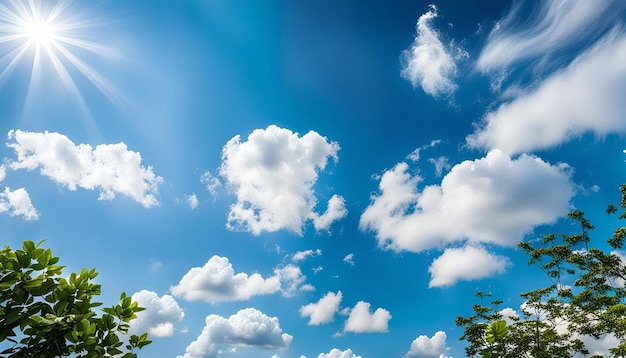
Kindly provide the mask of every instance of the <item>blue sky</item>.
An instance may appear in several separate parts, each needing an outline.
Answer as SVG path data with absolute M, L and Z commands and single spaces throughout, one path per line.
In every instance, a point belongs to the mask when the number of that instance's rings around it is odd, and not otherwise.
M 14 246 L 44 238 L 69 271 L 97 267 L 105 304 L 112 304 L 123 290 L 146 307 L 132 329 L 149 332 L 154 342 L 140 353 L 148 357 L 463 357 L 464 351 L 455 317 L 470 314 L 476 290 L 490 291 L 510 309 L 519 311 L 519 293 L 545 283 L 545 278 L 515 246 L 519 241 L 577 229 L 563 218 L 573 207 L 586 211 L 596 226 L 596 244 L 601 246 L 616 224 L 602 213 L 606 204 L 616 202 L 625 171 L 626 54 L 625 5 L 620 0 L 597 2 L 575 0 L 503 2 L 346 1 L 80 1 L 0 1 L 0 129 L 6 145 L 0 148 L 0 233 L 3 243 Z M 600 353 L 611 343 L 607 339 L 587 343 Z

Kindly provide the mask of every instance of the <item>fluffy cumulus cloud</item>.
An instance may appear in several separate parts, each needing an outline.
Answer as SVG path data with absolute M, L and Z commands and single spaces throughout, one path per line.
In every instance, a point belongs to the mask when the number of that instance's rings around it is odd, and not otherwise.
M 442 255 L 434 260 L 429 268 L 431 279 L 429 283 L 429 287 L 443 287 L 453 285 L 460 280 L 470 281 L 492 276 L 497 273 L 503 273 L 509 264 L 508 258 L 492 254 L 482 247 L 470 246 L 459 248 L 447 248 Z
M 361 216 L 360 228 L 374 233 L 381 247 L 398 251 L 404 250 L 416 252 L 443 247 L 453 243 L 468 241 L 472 243 L 492 243 L 503 246 L 513 246 L 536 226 L 549 223 L 566 214 L 570 208 L 569 202 L 574 194 L 574 185 L 571 180 L 571 170 L 564 164 L 552 165 L 534 156 L 524 155 L 514 159 L 499 150 L 492 150 L 486 157 L 471 161 L 465 161 L 453 167 L 442 180 L 441 185 L 428 185 L 420 192 L 418 186 L 423 178 L 411 174 L 407 163 L 400 163 L 382 175 L 379 185 L 380 192 L 372 196 L 370 204 Z
M 510 102 L 501 105 L 493 111 L 486 114 L 476 132 L 467 137 L 468 146 L 478 148 L 498 148 L 509 154 L 529 152 L 553 147 L 586 133 L 592 133 L 601 136 L 611 133 L 626 133 L 626 123 L 623 116 L 626 110 L 626 60 L 626 35 L 614 33 L 608 35 L 598 44 L 578 57 L 570 66 L 546 79 L 534 90 L 519 96 Z M 589 3 L 590 7 L 595 7 L 596 3 Z
M 254 296 L 273 294 L 281 291 L 285 296 L 289 296 L 301 289 L 306 290 L 311 288 L 307 285 L 302 285 L 306 278 L 302 273 L 299 267 L 291 265 L 275 269 L 273 275 L 266 278 L 257 273 L 249 275 L 241 272 L 236 274 L 232 265 L 226 257 L 214 256 L 202 267 L 195 267 L 189 270 L 182 278 L 178 285 L 172 286 L 170 290 L 174 296 L 183 298 L 190 301 L 201 300 L 212 303 L 227 301 L 245 301 Z
M 524 2 L 517 3 L 507 15 L 501 20 L 490 34 L 477 62 L 477 67 L 483 72 L 498 70 L 524 60 L 530 60 L 546 56 L 584 42 L 592 40 L 604 31 L 613 26 L 623 13 L 626 6 L 622 0 L 610 0 L 598 2 L 582 0 L 553 0 L 541 2 L 540 6 L 527 18 L 522 18 Z
M 457 86 L 454 82 L 457 72 L 457 67 L 453 56 L 448 49 L 441 41 L 439 33 L 432 28 L 432 20 L 438 16 L 437 8 L 433 5 L 430 5 L 430 10 L 419 17 L 416 26 L 416 33 L 414 41 L 411 47 L 403 51 L 401 57 L 403 64 L 401 72 L 402 77 L 410 81 L 414 87 L 420 86 L 426 93 L 434 97 L 446 96 L 451 94 L 456 90 Z
M 132 300 L 138 302 L 139 306 L 144 307 L 144 311 L 137 313 L 137 318 L 130 323 L 132 323 L 130 332 L 134 334 L 138 334 L 146 332 L 152 337 L 169 337 L 173 335 L 174 331 L 174 325 L 182 320 L 184 316 L 184 312 L 179 306 L 172 296 L 166 295 L 159 297 L 155 292 L 143 290 L 132 295 Z
M 21 216 L 26 220 L 34 220 L 38 219 L 39 215 L 32 203 L 28 192 L 23 188 L 12 190 L 6 186 L 4 191 L 0 193 L 0 213 L 7 213 L 12 216 Z
M 347 349 L 344 351 L 339 350 L 341 349 L 334 348 L 328 353 L 323 353 L 319 354 L 317 358 L 363 358 L 360 356 L 358 356 L 351 351 L 351 349 Z
M 278 350 L 288 348 L 293 338 L 292 336 L 282 331 L 277 317 L 269 317 L 260 311 L 253 308 L 248 308 L 239 311 L 227 319 L 218 315 L 209 315 L 205 320 L 205 326 L 201 334 L 186 349 L 185 354 L 177 358 L 204 358 L 217 356 L 221 345 L 256 347 L 269 350 Z
M 344 326 L 344 332 L 363 333 L 370 333 L 379 332 L 381 333 L 388 332 L 388 323 L 392 316 L 388 310 L 381 308 L 376 309 L 372 314 L 371 309 L 371 303 L 360 301 L 351 309 Z
M 301 317 L 310 317 L 308 325 L 319 325 L 332 322 L 336 313 L 338 312 L 342 298 L 342 292 L 338 291 L 337 293 L 329 292 L 316 303 L 311 303 L 301 307 L 300 312 Z
M 7 145 L 15 151 L 17 159 L 9 164 L 12 169 L 40 170 L 41 174 L 67 187 L 74 192 L 78 187 L 86 189 L 100 191 L 99 200 L 111 200 L 118 194 L 128 196 L 147 208 L 158 205 L 158 185 L 162 182 L 162 178 L 155 175 L 151 167 L 143 167 L 140 153 L 128 150 L 125 143 L 99 145 L 94 148 L 87 144 L 76 145 L 64 135 L 52 132 L 37 133 L 18 130 L 8 132 L 9 141 Z
M 341 147 L 335 142 L 331 142 L 313 130 L 302 136 L 289 130 L 271 125 L 265 129 L 257 129 L 248 136 L 247 141 L 242 141 L 240 136 L 235 136 L 223 148 L 220 174 L 226 181 L 229 187 L 235 191 L 238 201 L 231 206 L 228 216 L 228 228 L 236 230 L 245 230 L 257 235 L 264 231 L 273 232 L 284 229 L 300 235 L 306 222 L 312 221 L 317 230 L 327 229 L 333 222 L 342 218 L 347 214 L 343 197 L 335 195 L 329 200 L 326 211 L 321 214 L 314 210 L 318 203 L 313 187 L 318 178 L 318 172 L 325 169 L 329 159 L 337 161 L 337 153 Z
M 411 344 L 410 351 L 404 356 L 407 358 L 449 358 L 446 353 L 449 349 L 446 345 L 446 333 L 442 331 L 437 331 L 434 336 L 430 338 L 426 335 L 422 335 L 415 339 Z

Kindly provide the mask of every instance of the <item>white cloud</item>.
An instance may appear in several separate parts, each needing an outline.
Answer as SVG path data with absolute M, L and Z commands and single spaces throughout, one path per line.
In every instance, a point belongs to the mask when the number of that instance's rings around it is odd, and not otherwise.
M 443 142 L 439 139 L 434 139 L 436 140 L 433 140 L 428 144 L 417 148 L 410 153 L 407 157 L 407 159 L 411 160 L 413 162 L 417 162 L 420 160 L 421 156 L 421 151 L 431 148 Z
M 344 351 L 342 351 L 336 348 L 334 348 L 328 353 L 320 353 L 317 358 L 363 358 L 360 356 L 358 356 L 351 351 L 351 349 L 347 349 Z
M 490 253 L 482 247 L 468 246 L 461 248 L 447 248 L 442 255 L 434 260 L 429 268 L 431 279 L 429 283 L 429 287 L 444 287 L 453 285 L 460 280 L 469 281 L 489 277 L 497 273 L 503 273 L 509 264 L 508 258 Z
M 218 346 L 225 345 L 255 347 L 270 350 L 276 350 L 288 348 L 293 338 L 292 336 L 282 331 L 277 317 L 270 317 L 253 308 L 246 308 L 229 317 L 228 319 L 214 314 L 206 317 L 204 329 L 197 339 L 186 348 L 186 354 L 177 358 L 197 358 L 214 357 L 218 355 L 219 350 Z
M 0 165 L 0 182 L 3 181 L 6 176 L 6 169 L 5 165 Z
M 303 275 L 300 268 L 296 266 L 292 265 L 288 265 L 281 268 L 274 269 L 274 277 L 277 277 L 281 285 L 281 291 L 282 295 L 286 297 L 290 297 L 294 295 L 299 291 L 303 291 L 308 292 L 313 291 L 316 289 L 309 284 L 303 284 L 307 277 Z
M 411 344 L 410 351 L 404 357 L 421 358 L 450 358 L 445 354 L 450 348 L 446 346 L 446 333 L 442 331 L 438 331 L 431 339 L 427 335 L 422 335 L 416 338 Z
M 226 257 L 214 256 L 202 267 L 194 267 L 186 273 L 178 284 L 170 288 L 173 295 L 190 301 L 201 300 L 211 303 L 227 301 L 245 301 L 254 296 L 274 294 L 280 291 L 285 296 L 291 296 L 299 290 L 309 290 L 310 286 L 302 285 L 306 278 L 298 267 L 291 265 L 275 269 L 272 276 L 264 278 L 258 273 L 249 275 L 245 273 L 235 273 L 232 265 Z
M 154 174 L 151 167 L 144 168 L 141 164 L 142 159 L 140 153 L 129 151 L 125 143 L 97 145 L 95 149 L 87 144 L 76 145 L 65 136 L 54 132 L 35 133 L 18 130 L 8 132 L 10 142 L 6 144 L 15 151 L 18 159 L 9 164 L 12 169 L 25 169 L 30 171 L 39 168 L 41 174 L 67 187 L 73 191 L 79 187 L 91 190 L 100 189 L 99 200 L 112 200 L 117 193 L 130 197 L 147 208 L 158 205 L 158 185 L 164 180 Z
M 495 111 L 486 114 L 476 132 L 466 138 L 468 145 L 475 148 L 498 148 L 510 154 L 529 152 L 553 147 L 589 132 L 601 137 L 609 133 L 626 133 L 626 124 L 623 115 L 626 111 L 626 62 L 621 60 L 626 57 L 626 35 L 613 33 L 604 38 L 598 45 L 578 57 L 570 66 L 548 78 L 534 90 L 498 107 Z M 589 2 L 592 7 L 597 4 Z
M 199 205 L 199 201 L 195 193 L 191 193 L 193 194 L 186 196 L 187 202 L 187 203 L 191 209 L 194 209 L 198 207 Z
M 536 226 L 550 223 L 570 211 L 569 201 L 574 194 L 574 186 L 569 168 L 565 164 L 551 165 L 536 157 L 525 155 L 512 159 L 501 151 L 493 149 L 486 157 L 472 161 L 466 161 L 454 166 L 442 180 L 441 185 L 428 185 L 420 192 L 418 186 L 422 179 L 418 176 L 411 176 L 407 163 L 400 163 L 382 175 L 379 186 L 380 193 L 372 196 L 370 204 L 361 216 L 360 229 L 374 232 L 380 247 L 397 251 L 405 250 L 416 252 L 442 247 L 467 240 L 474 243 L 493 243 L 503 246 L 513 246 Z
M 184 316 L 184 311 L 179 306 L 172 296 L 166 295 L 160 298 L 155 292 L 144 290 L 132 294 L 132 300 L 138 303 L 140 307 L 144 307 L 146 310 L 137 313 L 137 318 L 131 322 L 130 334 L 142 334 L 146 332 L 152 337 L 169 337 L 173 335 L 174 331 L 174 325 L 182 320 Z
M 429 158 L 429 162 L 435 166 L 435 173 L 437 177 L 441 177 L 442 173 L 443 174 L 444 170 L 448 170 L 452 167 L 451 166 L 448 161 L 448 158 L 444 156 L 440 156 L 437 158 Z
M 297 133 L 271 125 L 265 129 L 254 130 L 248 137 L 247 141 L 242 142 L 240 136 L 235 136 L 223 148 L 220 173 L 237 195 L 237 202 L 230 207 L 227 228 L 235 230 L 245 230 L 257 235 L 264 231 L 273 232 L 284 229 L 300 235 L 306 222 L 313 221 L 316 230 L 327 229 L 331 223 L 345 216 L 346 212 L 343 198 L 335 195 L 329 200 L 327 212 L 321 215 L 314 211 L 317 201 L 313 187 L 317 180 L 319 171 L 325 169 L 329 158 L 337 161 L 337 153 L 341 147 L 335 142 L 330 142 L 315 131 L 311 131 L 301 137 Z
M 334 315 L 338 312 L 342 297 L 342 292 L 338 291 L 337 293 L 329 292 L 316 303 L 311 303 L 301 307 L 300 312 L 301 317 L 310 317 L 308 325 L 318 325 L 328 323 L 334 321 Z
M 410 81 L 414 87 L 421 86 L 424 92 L 436 98 L 438 97 L 452 94 L 458 87 L 454 82 L 457 72 L 455 60 L 441 40 L 438 32 L 432 28 L 432 20 L 438 16 L 437 8 L 433 5 L 430 5 L 430 10 L 419 17 L 416 26 L 416 33 L 414 41 L 411 48 L 404 50 L 401 55 L 403 66 L 401 72 L 401 76 Z
M 380 333 L 388 332 L 388 322 L 392 317 L 389 311 L 380 307 L 373 313 L 370 312 L 370 303 L 362 301 L 359 301 L 350 311 L 348 318 L 345 323 L 344 332 L 365 333 L 382 332 Z
M 506 321 L 507 325 L 511 325 L 514 322 L 512 318 L 519 318 L 518 312 L 509 307 L 506 307 L 499 312 L 502 316 L 502 318 Z
M 624 7 L 624 1 L 614 0 L 597 2 L 582 0 L 552 0 L 541 2 L 541 6 L 527 19 L 521 19 L 523 1 L 514 7 L 497 25 L 489 35 L 487 42 L 478 59 L 477 66 L 483 73 L 501 69 L 512 65 L 520 61 L 544 57 L 593 39 L 614 25 Z
M 317 231 L 325 230 L 329 228 L 333 222 L 337 221 L 345 217 L 348 212 L 346 208 L 345 201 L 346 200 L 342 197 L 334 194 L 328 202 L 327 209 L 322 215 L 320 215 L 314 212 L 311 213 L 311 218 L 313 221 L 314 226 Z
M 205 185 L 207 190 L 212 196 L 216 196 L 217 192 L 217 189 L 221 187 L 221 183 L 219 179 L 212 175 L 210 171 L 206 171 L 201 177 L 201 183 Z
M 343 259 L 343 261 L 353 266 L 355 265 L 354 258 L 354 254 L 352 253 L 348 253 Z
M 299 262 L 302 261 L 311 256 L 318 256 L 322 255 L 322 251 L 319 249 L 313 250 L 309 249 L 309 250 L 302 251 L 298 251 L 292 256 L 291 260 L 295 262 Z
M 21 215 L 24 219 L 29 221 L 38 219 L 39 215 L 37 211 L 34 207 L 30 199 L 28 192 L 23 188 L 21 188 L 11 191 L 9 187 L 5 187 L 4 192 L 0 192 L 0 213 L 7 213 L 12 216 L 17 216 Z

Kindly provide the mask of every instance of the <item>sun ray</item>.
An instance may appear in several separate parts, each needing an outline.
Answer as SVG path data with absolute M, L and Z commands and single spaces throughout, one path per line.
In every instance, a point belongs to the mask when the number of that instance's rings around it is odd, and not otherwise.
M 83 29 L 97 25 L 88 19 L 78 19 L 76 15 L 68 15 L 68 10 L 73 0 L 34 0 L 10 0 L 0 5 L 0 87 L 13 74 L 18 66 L 30 66 L 30 75 L 26 97 L 27 106 L 32 102 L 35 93 L 42 84 L 46 64 L 48 64 L 67 92 L 82 111 L 91 118 L 86 101 L 73 76 L 82 76 L 115 105 L 124 105 L 124 101 L 112 84 L 89 64 L 82 55 L 92 54 L 108 58 L 116 57 L 114 49 L 103 44 L 85 39 Z M 25 59 L 31 58 L 31 63 Z M 44 77 L 49 80 L 49 76 Z

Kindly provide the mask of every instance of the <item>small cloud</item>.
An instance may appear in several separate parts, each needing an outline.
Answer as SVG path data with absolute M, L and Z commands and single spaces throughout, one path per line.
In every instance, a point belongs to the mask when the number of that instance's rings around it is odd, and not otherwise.
M 445 345 L 447 337 L 445 332 L 439 331 L 431 338 L 425 335 L 422 335 L 415 339 L 411 344 L 410 351 L 405 356 L 405 358 L 451 358 L 445 354 L 451 349 Z
M 431 148 L 443 142 L 439 139 L 434 139 L 436 140 L 432 140 L 429 144 L 423 145 L 417 148 L 407 156 L 407 159 L 411 160 L 413 162 L 417 162 L 419 161 L 421 157 L 421 153 L 423 150 Z
M 435 166 L 435 173 L 437 177 L 441 177 L 444 171 L 444 170 L 448 171 L 451 167 L 451 166 L 448 161 L 448 158 L 444 156 L 441 156 L 437 158 L 429 158 L 429 162 Z
M 351 310 L 347 320 L 346 321 L 344 327 L 344 332 L 363 333 L 383 333 L 388 332 L 388 322 L 392 317 L 389 311 L 379 307 L 375 312 L 371 313 L 370 308 L 371 304 L 360 300 Z
M 348 253 L 343 259 L 343 261 L 353 266 L 355 265 L 354 258 L 354 254 L 352 253 Z
M 336 348 L 334 348 L 328 353 L 320 353 L 317 358 L 363 358 L 360 356 L 358 356 L 354 354 L 351 350 L 352 349 L 347 349 L 344 351 L 342 351 Z
M 6 176 L 6 169 L 5 165 L 0 165 L 0 182 L 3 181 Z
M 312 269 L 315 275 L 316 274 L 317 274 L 323 270 L 323 267 L 321 266 L 317 266 L 319 267 L 316 267 Z
M 432 20 L 438 16 L 437 7 L 430 4 L 430 10 L 418 18 L 415 38 L 412 47 L 403 51 L 401 57 L 403 63 L 402 67 L 401 76 L 410 81 L 414 87 L 420 86 L 426 93 L 436 98 L 443 96 L 449 96 L 456 91 L 457 87 L 453 80 L 457 75 L 457 68 L 454 57 L 442 42 L 440 38 L 440 34 L 432 28 Z M 454 46 L 451 42 L 450 47 Z
M 197 339 L 188 346 L 184 355 L 176 357 L 180 358 L 210 357 L 218 355 L 220 346 L 227 345 L 231 348 L 244 347 L 256 347 L 269 350 L 278 350 L 288 348 L 294 336 L 282 332 L 278 317 L 270 317 L 255 308 L 246 308 L 227 318 L 213 314 L 206 317 L 204 329 Z
M 39 215 L 32 203 L 29 195 L 25 188 L 21 188 L 11 191 L 9 187 L 6 187 L 4 192 L 0 192 L 0 213 L 7 213 L 11 216 L 22 216 L 25 220 L 29 221 L 38 219 Z
M 492 254 L 482 247 L 472 246 L 469 245 L 461 248 L 447 248 L 442 255 L 434 260 L 429 268 L 431 275 L 431 279 L 429 283 L 429 287 L 445 287 L 453 285 L 460 280 L 470 281 L 488 277 L 503 273 L 510 264 L 509 258 Z
M 155 259 L 150 259 L 149 271 L 153 273 L 158 271 L 162 269 L 163 268 L 163 264 L 162 262 Z
M 295 262 L 299 262 L 304 260 L 309 257 L 314 256 L 321 256 L 323 252 L 319 249 L 314 250 L 308 249 L 310 250 L 301 251 L 297 251 L 291 258 L 291 260 Z
M 200 182 L 206 186 L 206 190 L 214 197 L 215 197 L 217 193 L 217 189 L 221 187 L 222 185 L 220 181 L 217 177 L 213 176 L 210 171 L 206 171 L 201 177 Z
M 140 334 L 147 332 L 152 337 L 160 338 L 163 337 L 171 337 L 174 332 L 174 325 L 182 320 L 184 316 L 184 312 L 178 305 L 174 298 L 168 295 L 160 297 L 154 292 L 145 290 L 132 294 L 132 300 L 138 303 L 140 307 L 146 308 L 145 310 L 137 313 L 137 318 L 131 322 L 130 334 Z
M 339 309 L 342 298 L 342 292 L 338 291 L 337 293 L 329 292 L 316 303 L 311 303 L 301 307 L 299 312 L 301 317 L 309 317 L 308 325 L 319 325 L 328 323 L 333 321 L 335 315 Z
M 195 193 L 191 193 L 193 194 L 186 196 L 187 203 L 192 210 L 197 208 L 199 204 L 199 201 Z
M 600 187 L 598 185 L 595 185 L 591 186 L 590 190 L 594 193 L 596 193 L 600 191 Z

